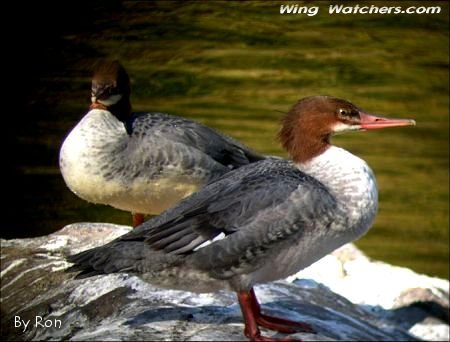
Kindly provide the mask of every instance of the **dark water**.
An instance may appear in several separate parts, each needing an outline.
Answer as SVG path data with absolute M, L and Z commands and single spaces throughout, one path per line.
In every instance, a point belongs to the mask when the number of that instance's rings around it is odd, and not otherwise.
M 382 112 L 414 117 L 419 123 L 415 129 L 390 132 L 377 140 L 371 135 L 365 140 L 348 140 L 352 151 L 359 155 L 366 154 L 377 174 L 381 187 L 381 212 L 375 228 L 360 244 L 369 255 L 423 272 L 448 278 L 448 3 L 432 1 L 442 7 L 442 14 L 433 16 L 326 16 L 324 11 L 312 18 L 279 16 L 279 2 L 169 2 L 92 1 L 88 3 L 66 2 L 34 2 L 21 9 L 21 3 L 11 4 L 21 16 L 22 30 L 8 31 L 4 52 L 8 94 L 5 102 L 13 108 L 3 113 L 4 164 L 6 203 L 6 221 L 2 222 L 1 238 L 13 238 L 45 235 L 73 222 L 108 222 L 130 224 L 130 214 L 105 206 L 89 204 L 72 194 L 65 185 L 58 169 L 58 150 L 65 136 L 81 117 L 89 104 L 89 78 L 91 65 L 101 57 L 118 58 L 130 71 L 133 89 L 133 101 L 139 110 L 158 110 L 198 118 L 237 137 L 242 137 L 256 149 L 268 153 L 283 153 L 274 138 L 280 113 L 301 96 L 316 94 L 330 94 L 355 99 Z M 376 1 L 378 6 L 395 2 Z M 406 1 L 402 5 L 419 3 Z M 329 3 L 319 2 L 325 8 Z

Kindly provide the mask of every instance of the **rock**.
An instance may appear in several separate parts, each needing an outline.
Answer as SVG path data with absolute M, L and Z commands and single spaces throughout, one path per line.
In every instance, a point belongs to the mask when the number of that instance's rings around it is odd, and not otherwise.
M 73 274 L 64 271 L 70 264 L 66 262 L 64 256 L 103 244 L 129 231 L 129 227 L 106 224 L 81 223 L 70 225 L 51 235 L 32 239 L 1 240 L 1 336 L 3 340 L 173 340 L 201 341 L 222 340 L 244 340 L 242 317 L 234 293 L 226 292 L 199 294 L 157 288 L 132 275 L 122 274 L 103 275 L 79 280 L 73 279 Z M 307 322 L 315 328 L 317 334 L 298 333 L 289 336 L 297 339 L 315 341 L 342 340 L 449 340 L 449 281 L 418 275 L 410 270 L 371 260 L 350 243 L 306 269 L 284 280 L 256 287 L 256 291 L 265 311 L 284 317 Z M 275 332 L 266 331 L 271 337 Z

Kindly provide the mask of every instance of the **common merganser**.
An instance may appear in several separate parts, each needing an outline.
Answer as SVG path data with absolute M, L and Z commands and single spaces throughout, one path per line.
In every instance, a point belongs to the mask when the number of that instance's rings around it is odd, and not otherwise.
M 158 214 L 198 189 L 199 187 L 233 169 L 264 158 L 237 141 L 202 124 L 182 118 L 162 113 L 132 113 L 130 101 L 130 82 L 127 72 L 121 64 L 115 61 L 103 61 L 98 67 L 94 74 L 92 82 L 92 99 L 91 109 L 73 129 L 64 141 L 60 151 L 60 168 L 67 186 L 78 196 L 90 202 L 110 205 L 116 208 L 132 212 L 135 226 L 143 222 L 144 214 Z
M 376 216 L 378 199 L 377 187 L 373 172 L 364 161 L 345 150 L 331 145 L 329 136 L 338 132 L 375 129 L 416 124 L 413 120 L 384 118 L 367 114 L 348 101 L 328 96 L 315 96 L 302 99 L 285 115 L 279 135 L 280 141 L 294 160 L 268 159 L 245 166 L 230 172 L 183 200 L 179 204 L 108 244 L 68 257 L 74 264 L 70 271 L 82 271 L 79 276 L 121 272 L 136 274 L 144 280 L 157 286 L 200 292 L 207 292 L 223 289 L 236 291 L 245 324 L 245 335 L 255 341 L 271 341 L 276 339 L 261 335 L 260 326 L 285 333 L 299 331 L 314 332 L 309 325 L 263 314 L 253 290 L 254 285 L 287 277 L 306 267 L 342 245 L 358 238 L 368 231 Z

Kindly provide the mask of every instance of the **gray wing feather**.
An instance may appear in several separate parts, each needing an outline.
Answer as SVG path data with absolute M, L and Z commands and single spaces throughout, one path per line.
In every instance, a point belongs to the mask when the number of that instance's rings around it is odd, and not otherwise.
M 262 210 L 237 231 L 225 238 L 200 249 L 188 257 L 189 263 L 198 269 L 209 272 L 214 277 L 224 279 L 229 278 L 236 274 L 251 272 L 266 262 L 269 250 L 280 248 L 279 244 L 290 238 L 300 239 L 302 235 L 318 228 L 327 227 L 332 222 L 336 207 L 336 200 L 323 188 L 318 188 L 309 184 L 300 184 L 300 195 L 296 192 L 291 196 L 277 205 L 268 207 Z
M 76 262 L 75 270 L 79 270 L 103 272 L 108 271 L 131 270 L 143 260 L 152 260 L 151 265 L 153 269 L 168 267 L 183 260 L 195 268 L 208 272 L 216 278 L 226 278 L 249 269 L 253 269 L 265 260 L 260 256 L 280 242 L 311 228 L 311 224 L 327 225 L 331 221 L 336 203 L 333 197 L 321 183 L 299 171 L 292 163 L 285 160 L 267 159 L 229 172 L 158 216 L 146 222 L 129 233 L 102 247 L 74 256 L 69 260 Z M 226 237 L 207 246 L 197 249 L 201 244 L 215 237 L 223 232 Z
M 198 150 L 208 155 L 211 159 L 224 166 L 233 169 L 256 161 L 265 159 L 265 156 L 256 153 L 234 139 L 200 123 L 175 116 L 162 113 L 134 113 L 130 121 L 126 125 L 131 128 L 132 136 L 141 141 L 143 136 L 156 140 L 167 139 L 171 142 L 187 146 Z
M 207 186 L 164 214 L 158 221 L 149 221 L 147 228 L 143 228 L 145 239 L 154 249 L 162 249 L 167 253 L 179 254 L 184 253 L 192 253 L 196 247 L 222 233 L 229 235 L 241 230 L 252 222 L 254 227 L 258 223 L 264 227 L 264 216 L 276 215 L 278 211 L 285 212 L 291 208 L 297 208 L 289 217 L 293 224 L 285 227 L 281 223 L 276 234 L 281 238 L 285 235 L 285 231 L 291 232 L 293 226 L 305 217 L 320 216 L 331 208 L 320 208 L 321 203 L 327 203 L 333 206 L 333 199 L 316 201 L 312 201 L 319 191 L 321 196 L 332 198 L 327 192 L 323 185 L 294 168 L 291 164 L 285 161 L 267 161 L 258 163 L 248 168 L 244 167 L 233 172 L 227 174 L 217 181 Z M 300 187 L 303 199 L 291 198 L 291 194 Z M 190 244 L 190 249 L 185 247 Z

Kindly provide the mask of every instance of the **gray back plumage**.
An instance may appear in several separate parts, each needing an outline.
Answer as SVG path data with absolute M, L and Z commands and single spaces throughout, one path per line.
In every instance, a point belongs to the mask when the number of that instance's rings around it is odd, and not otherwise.
M 158 216 L 146 222 L 129 233 L 104 246 L 70 257 L 69 260 L 76 263 L 72 270 L 81 270 L 88 274 L 110 271 L 116 272 L 125 270 L 138 273 L 150 271 L 142 267 L 142 263 L 154 270 L 185 263 L 191 268 L 208 273 L 214 278 L 225 279 L 258 267 L 264 260 L 264 256 L 279 243 L 315 228 L 311 225 L 328 225 L 332 219 L 336 204 L 334 198 L 321 183 L 298 170 L 293 163 L 285 160 L 267 159 L 229 172 Z M 201 244 L 216 237 L 221 233 L 225 234 L 225 238 L 198 249 Z M 153 260 L 142 261 L 150 256 Z
M 265 158 L 264 156 L 254 152 L 236 140 L 200 123 L 176 116 L 163 113 L 134 113 L 125 124 L 126 130 L 131 137 L 140 140 L 144 137 L 155 141 L 156 143 L 162 139 L 166 139 L 171 142 L 181 144 L 201 151 L 209 156 L 217 162 L 231 169 L 233 169 Z

